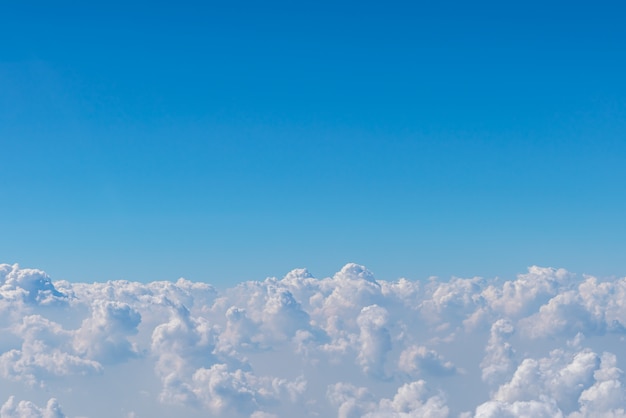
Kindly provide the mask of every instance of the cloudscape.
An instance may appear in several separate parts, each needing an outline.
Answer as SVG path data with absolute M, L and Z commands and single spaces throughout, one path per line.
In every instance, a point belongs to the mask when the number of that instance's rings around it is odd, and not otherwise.
M 315 278 L 305 269 L 293 269 L 283 277 L 244 282 L 220 292 L 208 284 L 185 280 L 153 282 L 112 281 L 88 284 L 53 280 L 44 271 L 6 264 L 0 265 L 0 391 L 3 395 L 0 417 L 208 417 L 457 417 L 626 417 L 623 368 L 626 327 L 626 278 L 608 281 L 555 268 L 534 266 L 511 279 L 458 278 L 442 281 L 377 280 L 363 265 L 347 264 L 331 277 Z
M 493 1 L 215 0 L 0 1 L 0 418 L 409 418 L 626 418 L 626 30 L 624 1 L 575 2 L 560 0 Z

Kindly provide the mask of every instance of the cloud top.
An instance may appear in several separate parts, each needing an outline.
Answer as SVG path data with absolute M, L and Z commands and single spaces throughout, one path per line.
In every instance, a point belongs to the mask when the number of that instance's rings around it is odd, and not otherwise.
M 0 412 L 0 417 L 129 416 L 222 416 L 235 417 L 318 416 L 359 417 L 615 417 L 626 416 L 622 355 L 626 325 L 626 278 L 607 280 L 573 274 L 562 269 L 534 267 L 512 279 L 459 278 L 421 281 L 379 281 L 363 266 L 349 263 L 331 277 L 317 279 L 304 269 L 291 270 L 285 277 L 246 282 L 221 292 L 206 284 L 187 281 L 140 283 L 121 281 L 88 284 L 54 281 L 42 271 L 2 263 L 0 267 L 0 393 L 8 393 Z M 42 388 L 50 397 L 41 398 Z

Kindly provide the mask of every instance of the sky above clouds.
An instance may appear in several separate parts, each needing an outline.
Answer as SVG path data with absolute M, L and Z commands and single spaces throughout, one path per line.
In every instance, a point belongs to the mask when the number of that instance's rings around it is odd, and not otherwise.
M 410 2 L 176 2 L 29 2 L 0 5 L 0 128 L 2 204 L 0 208 L 1 261 L 44 269 L 59 281 L 86 282 L 124 279 L 143 282 L 184 278 L 228 288 L 242 281 L 282 276 L 295 267 L 307 267 L 318 277 L 330 276 L 348 262 L 364 263 L 382 279 L 475 276 L 511 278 L 534 264 L 605 276 L 625 276 L 624 249 L 626 125 L 623 5 L 619 3 L 526 2 L 514 5 L 497 2 L 448 3 Z

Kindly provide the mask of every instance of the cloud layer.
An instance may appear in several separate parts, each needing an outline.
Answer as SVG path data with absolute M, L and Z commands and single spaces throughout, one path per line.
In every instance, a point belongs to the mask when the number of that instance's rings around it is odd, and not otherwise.
M 575 275 L 562 269 L 534 267 L 512 280 L 473 278 L 413 282 L 403 279 L 391 282 L 378 280 L 364 267 L 350 263 L 330 278 L 316 279 L 303 269 L 292 270 L 284 278 L 245 282 L 220 293 L 209 284 L 186 281 L 142 283 L 123 281 L 87 284 L 51 280 L 44 272 L 5 264 L 0 265 L 0 395 L 0 417 L 209 417 L 400 417 L 626 417 L 626 394 L 623 377 L 626 318 L 626 278 L 607 280 Z

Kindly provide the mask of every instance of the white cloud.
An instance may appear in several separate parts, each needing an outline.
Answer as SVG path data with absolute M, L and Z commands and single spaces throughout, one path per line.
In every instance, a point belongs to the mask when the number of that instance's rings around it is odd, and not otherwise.
M 138 350 L 126 337 L 137 334 L 137 327 L 141 321 L 141 315 L 126 303 L 97 300 L 92 305 L 92 315 L 83 321 L 81 328 L 74 333 L 74 349 L 88 358 L 111 363 L 124 361 L 129 357 L 138 356 Z
M 482 371 L 482 379 L 492 385 L 497 383 L 501 383 L 503 378 L 506 378 L 510 373 L 514 365 L 514 350 L 509 340 L 514 331 L 514 327 L 511 321 L 506 319 L 500 319 L 492 324 L 489 340 L 485 349 L 486 353 L 485 357 L 481 363 Z
M 367 418 L 381 418 L 386 417 L 409 418 L 413 417 L 446 418 L 449 414 L 449 410 L 441 396 L 430 394 L 425 381 L 421 380 L 402 385 L 391 399 L 383 398 L 377 402 L 373 394 L 363 387 L 356 387 L 350 384 L 341 382 L 330 386 L 327 393 L 329 400 L 338 407 L 338 418 L 362 417 Z
M 412 376 L 428 375 L 445 376 L 453 375 L 457 372 L 456 368 L 451 362 L 446 360 L 436 351 L 423 346 L 412 345 L 404 350 L 400 355 L 398 363 L 398 368 L 401 372 L 410 374 Z
M 13 332 L 23 339 L 20 348 L 10 350 L 0 354 L 0 375 L 5 378 L 18 381 L 22 381 L 30 385 L 41 384 L 48 378 L 78 374 L 84 375 L 102 372 L 102 367 L 98 362 L 83 358 L 75 354 L 71 348 L 71 332 L 63 329 L 59 324 L 48 320 L 38 315 L 31 315 L 23 318 L 22 323 L 13 327 Z
M 381 418 L 386 417 L 409 418 L 413 417 L 446 418 L 449 414 L 449 410 L 443 398 L 438 395 L 429 396 L 429 392 L 425 381 L 421 380 L 405 384 L 399 388 L 392 399 L 384 399 L 380 400 L 378 407 L 375 411 L 370 412 L 365 415 L 366 418 Z
M 625 417 L 626 401 L 622 369 L 626 361 L 622 354 L 626 327 L 626 279 L 605 281 L 589 276 L 579 277 L 562 269 L 533 267 L 512 280 L 473 278 L 379 281 L 364 267 L 349 263 L 332 277 L 317 279 L 304 269 L 291 270 L 285 277 L 246 282 L 219 293 L 210 285 L 184 280 L 141 283 L 122 281 L 89 284 L 52 281 L 44 272 L 0 264 L 0 393 L 15 395 L 3 404 L 0 416 L 64 417 L 58 405 L 73 416 L 105 417 L 112 416 L 213 416 L 259 418 L 283 416 L 394 417 Z M 115 412 L 103 407 L 115 403 Z
M 557 407 L 555 401 L 549 398 L 541 397 L 537 400 L 523 401 L 518 401 L 511 403 L 507 403 L 499 401 L 489 401 L 479 406 L 476 411 L 475 418 L 563 418 L 564 416 L 561 410 Z
M 15 397 L 11 396 L 2 406 L 0 409 L 0 418 L 65 418 L 66 416 L 62 411 L 60 406 L 57 400 L 53 398 L 49 399 L 45 407 L 41 408 L 29 401 L 23 401 L 16 402 Z
M 385 376 L 384 368 L 387 354 L 392 348 L 390 333 L 386 327 L 388 320 L 388 312 L 383 308 L 376 305 L 372 305 L 363 308 L 357 319 L 360 330 L 359 340 L 360 348 L 357 358 L 358 362 L 362 368 L 364 373 L 381 378 Z
M 19 265 L 15 264 L 11 266 L 3 263 L 0 267 L 0 295 L 3 299 L 12 300 L 21 300 L 28 303 L 43 305 L 51 304 L 63 300 L 66 296 L 57 290 L 52 283 L 50 278 L 42 271 L 34 269 L 20 269 Z
M 295 403 L 306 388 L 306 381 L 299 379 L 291 382 L 284 379 L 273 378 L 265 376 L 258 376 L 251 372 L 238 369 L 231 372 L 226 364 L 215 364 L 208 368 L 201 368 L 195 371 L 192 377 L 192 390 L 202 404 L 214 414 L 232 416 L 239 414 L 246 415 L 252 413 L 256 408 L 267 406 L 279 401 L 283 398 Z
M 337 414 L 338 418 L 354 418 L 363 416 L 369 411 L 375 409 L 377 405 L 375 398 L 365 387 L 356 387 L 349 383 L 339 382 L 329 386 L 327 396 L 331 403 L 338 407 Z

